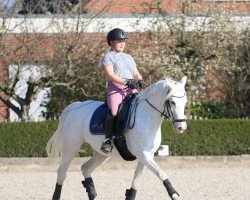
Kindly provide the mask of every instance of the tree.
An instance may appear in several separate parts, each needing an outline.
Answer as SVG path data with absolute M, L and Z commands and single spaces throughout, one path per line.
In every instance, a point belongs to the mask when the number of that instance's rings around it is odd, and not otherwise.
M 222 7 L 219 8 L 214 5 L 210 8 L 190 0 L 182 0 L 180 3 L 180 14 L 174 17 L 168 12 L 162 8 L 163 1 L 156 1 L 152 3 L 144 3 L 144 12 L 135 11 L 136 14 L 140 13 L 142 17 L 152 14 L 157 17 L 152 18 L 152 26 L 148 27 L 146 37 L 138 36 L 137 42 L 134 47 L 136 55 L 142 55 L 139 61 L 139 65 L 151 72 L 149 75 L 154 76 L 156 72 L 159 76 L 166 76 L 178 79 L 184 75 L 188 75 L 188 83 L 187 87 L 189 103 L 206 99 L 207 85 L 215 89 L 219 89 L 229 102 L 233 102 L 233 106 L 231 110 L 237 110 L 235 113 L 231 112 L 226 115 L 232 117 L 246 116 L 244 113 L 245 108 L 243 102 L 238 100 L 242 98 L 238 90 L 239 86 L 244 83 L 249 75 L 249 52 L 246 41 L 249 41 L 249 31 L 242 27 L 243 21 L 235 21 L 234 15 L 229 14 L 234 12 L 233 6 L 230 9 Z M 198 17 L 197 14 L 202 8 L 205 13 L 203 17 Z M 216 79 L 212 79 L 208 76 L 208 72 L 212 72 Z M 143 46 L 138 44 L 143 42 Z M 219 79 L 221 82 L 217 85 Z M 223 85 L 223 88 L 218 87 Z
M 72 41 L 72 35 L 70 39 L 67 35 L 60 37 L 57 42 L 57 51 L 61 52 L 67 50 L 65 53 L 58 54 L 58 58 L 55 58 L 56 62 L 50 63 L 48 65 L 53 67 L 53 71 L 48 77 L 55 77 L 50 79 L 49 83 L 53 85 L 51 95 L 50 97 L 51 101 L 47 105 L 48 111 L 44 114 L 46 118 L 58 118 L 61 112 L 65 106 L 74 101 L 81 101 L 89 99 L 104 100 L 105 82 L 104 77 L 100 68 L 100 64 L 102 53 L 104 52 L 105 46 L 102 37 L 96 33 L 96 37 L 85 36 L 81 34 L 76 34 Z M 66 41 L 71 41 L 68 45 Z M 83 46 L 82 40 L 85 41 Z M 61 37 L 65 37 L 64 41 Z M 58 104 L 58 100 L 60 101 Z
M 228 44 L 225 49 L 225 51 L 221 51 L 221 59 L 219 65 L 225 67 L 220 67 L 216 68 L 214 72 L 214 76 L 218 79 L 223 86 L 220 88 L 223 93 L 226 97 L 225 104 L 226 102 L 226 116 L 235 118 L 248 117 L 250 116 L 250 106 L 248 102 L 250 102 L 250 89 L 249 85 L 250 81 L 250 45 L 249 41 L 250 37 L 249 31 L 245 31 L 240 33 L 235 33 L 234 38 L 230 37 Z
M 58 30 L 58 34 L 35 33 L 36 21 L 34 18 L 32 22 L 28 27 L 29 31 L 27 34 L 27 29 L 22 30 L 20 26 L 30 23 L 29 18 L 22 18 L 19 20 L 20 24 L 13 25 L 9 26 L 11 18 L 11 14 L 6 20 L 6 25 L 1 35 L 1 49 L 0 54 L 5 62 L 4 70 L 8 71 L 8 66 L 13 65 L 14 69 L 10 79 L 7 78 L 5 82 L 0 82 L 0 100 L 17 114 L 21 120 L 29 120 L 30 103 L 35 99 L 41 90 L 46 88 L 63 87 L 68 90 L 67 94 L 73 91 L 74 97 L 67 101 L 80 100 L 89 97 L 101 98 L 99 90 L 104 88 L 104 77 L 97 74 L 102 72 L 99 67 L 100 58 L 101 54 L 104 50 L 101 43 L 103 38 L 101 36 L 97 37 L 92 37 L 84 31 L 87 26 L 93 22 L 100 13 L 89 14 L 83 18 L 78 14 L 72 13 L 69 23 L 67 17 L 57 21 L 57 16 L 48 16 L 44 18 L 49 21 L 49 26 L 45 30 L 50 28 Z M 24 71 L 28 72 L 38 68 L 40 76 L 36 76 L 31 73 L 26 81 L 27 86 L 22 95 L 16 95 L 16 89 L 19 85 L 22 72 Z M 9 31 L 13 31 L 16 28 L 20 28 L 22 32 L 18 34 L 8 34 Z M 69 24 L 74 29 L 69 33 L 63 33 Z M 96 33 L 102 24 L 99 19 L 99 23 L 96 27 Z M 95 84 L 95 87 L 90 88 L 89 85 Z
M 87 12 L 84 8 L 84 6 L 90 1 L 88 0 L 81 0 L 83 1 L 77 0 L 23 0 L 22 3 L 22 9 L 17 13 L 22 14 L 44 14 L 48 13 L 55 14 L 64 14 L 69 13 L 82 14 Z

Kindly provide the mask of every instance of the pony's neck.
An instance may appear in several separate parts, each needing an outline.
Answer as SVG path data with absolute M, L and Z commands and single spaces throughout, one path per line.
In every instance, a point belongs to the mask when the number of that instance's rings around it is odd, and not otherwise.
M 153 105 L 161 112 L 163 112 L 164 108 L 163 106 L 165 101 L 166 101 L 167 96 L 168 92 L 169 94 L 170 88 L 167 84 L 167 80 L 161 80 L 145 89 L 143 93 L 141 94 L 139 98 L 142 99 L 146 99 Z
M 160 112 L 163 112 L 164 110 L 164 104 L 166 100 L 167 94 L 169 93 L 170 89 L 171 88 L 167 85 L 167 81 L 165 80 L 163 80 L 156 83 L 145 89 L 143 93 L 140 95 L 140 99 L 144 99 L 149 101 L 153 106 L 149 105 L 148 106 L 150 107 L 150 111 L 157 116 L 160 116 Z M 154 106 L 155 108 L 152 107 Z
M 164 108 L 164 106 L 163 106 L 166 99 L 165 100 L 166 96 L 163 96 L 159 94 L 155 94 L 150 96 L 146 99 L 158 110 L 156 110 L 153 108 L 156 112 L 161 111 L 159 112 L 163 112 Z

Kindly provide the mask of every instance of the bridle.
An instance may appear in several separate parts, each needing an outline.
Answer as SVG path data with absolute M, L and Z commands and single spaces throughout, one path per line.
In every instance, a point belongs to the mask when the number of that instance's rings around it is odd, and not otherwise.
M 186 122 L 186 119 L 174 119 L 174 118 L 173 114 L 171 110 L 170 101 L 168 100 L 165 101 L 163 105 L 164 109 L 162 112 L 159 110 L 152 104 L 146 99 L 145 99 L 148 104 L 158 112 L 161 114 L 161 118 L 163 116 L 167 118 L 172 120 L 172 122 Z M 184 95 L 180 97 L 178 96 L 170 96 L 173 97 L 178 98 L 182 98 L 186 96 L 186 92 Z

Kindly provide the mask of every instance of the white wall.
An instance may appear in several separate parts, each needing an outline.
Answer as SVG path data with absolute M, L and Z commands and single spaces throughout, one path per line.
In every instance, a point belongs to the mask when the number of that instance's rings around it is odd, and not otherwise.
M 35 79 L 35 80 L 41 77 L 43 73 L 42 69 L 44 68 L 41 66 L 23 65 L 25 66 L 19 66 L 20 70 L 19 80 L 15 88 L 15 94 L 19 95 L 20 97 L 24 98 L 28 87 L 27 82 L 31 77 Z M 38 94 L 37 98 L 32 101 L 30 105 L 29 118 L 29 120 L 34 121 L 43 121 L 44 119 L 41 114 L 42 114 L 42 111 L 46 111 L 45 107 L 41 106 L 41 103 L 45 101 L 49 101 L 48 97 L 47 97 L 50 91 L 50 88 L 44 88 L 46 89 L 40 91 Z M 18 66 L 16 65 L 10 65 L 9 68 L 9 77 L 12 81 L 16 74 Z M 10 109 L 10 120 L 11 122 L 16 121 L 21 121 L 18 117 L 15 112 Z M 13 99 L 11 99 L 11 102 L 17 106 L 20 107 L 18 103 Z
M 161 18 L 156 19 L 155 15 L 150 15 L 152 16 L 142 18 L 131 15 L 115 15 L 115 16 L 92 18 L 94 16 L 84 16 L 86 15 L 78 16 L 52 16 L 36 15 L 32 15 L 28 18 L 21 16 L 13 18 L 3 19 L 0 18 L 0 32 L 19 33 L 58 33 L 81 32 L 86 32 L 90 33 L 95 32 L 107 32 L 111 29 L 115 27 L 124 29 L 127 32 L 144 32 L 150 30 L 156 30 L 160 27 L 160 31 L 168 31 L 169 29 L 165 22 L 161 21 Z M 210 17 L 202 16 L 191 16 L 186 18 L 185 26 L 187 31 L 200 31 L 201 25 L 205 24 L 204 31 L 214 31 L 213 26 L 213 22 Z M 234 23 L 236 29 L 241 30 L 249 29 L 250 25 L 250 16 L 237 16 L 235 15 L 230 18 Z M 180 21 L 181 15 L 175 14 L 171 14 L 168 19 L 173 23 L 179 23 Z

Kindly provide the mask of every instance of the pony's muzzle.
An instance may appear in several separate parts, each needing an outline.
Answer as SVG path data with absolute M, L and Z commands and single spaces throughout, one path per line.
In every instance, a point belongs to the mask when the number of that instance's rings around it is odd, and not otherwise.
M 176 132 L 181 133 L 185 131 L 186 130 L 181 127 L 178 127 L 176 131 Z
M 187 129 L 187 125 L 186 122 L 181 122 L 183 123 L 176 123 L 174 124 L 174 128 L 177 133 L 182 133 Z

